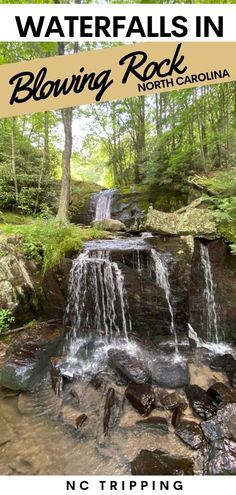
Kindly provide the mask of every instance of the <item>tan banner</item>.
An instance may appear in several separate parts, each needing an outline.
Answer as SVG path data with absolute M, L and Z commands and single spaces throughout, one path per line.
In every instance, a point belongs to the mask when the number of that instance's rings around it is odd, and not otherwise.
M 193 42 L 189 43 L 146 43 L 126 45 L 120 47 L 96 50 L 70 55 L 59 56 L 5 65 L 0 66 L 0 117 L 14 116 L 24 114 L 106 101 L 166 91 L 179 90 L 196 86 L 215 84 L 236 80 L 236 66 L 235 61 L 236 43 Z

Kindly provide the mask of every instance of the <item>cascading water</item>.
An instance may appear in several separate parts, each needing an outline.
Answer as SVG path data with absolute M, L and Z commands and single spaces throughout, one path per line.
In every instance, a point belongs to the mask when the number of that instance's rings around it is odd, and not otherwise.
M 214 342 L 218 344 L 219 342 L 218 322 L 217 317 L 216 305 L 214 293 L 214 284 L 212 270 L 211 265 L 208 248 L 205 244 L 201 243 L 200 246 L 201 264 L 204 274 L 205 287 L 204 294 L 205 299 L 206 303 L 206 312 L 207 318 L 206 322 L 207 340 L 209 342 Z
M 99 249 L 99 241 L 96 248 L 91 242 L 91 249 L 86 249 L 73 263 L 69 285 L 69 295 L 65 318 L 72 328 L 67 349 L 67 371 L 83 375 L 103 368 L 106 361 L 107 353 L 110 347 L 120 347 L 128 345 L 128 334 L 131 329 L 131 323 L 125 288 L 123 275 L 117 263 L 109 259 L 110 253 L 109 249 Z
M 97 221 L 105 219 L 110 219 L 111 217 L 111 206 L 113 195 L 115 190 L 114 189 L 110 189 L 108 190 L 104 190 L 96 194 L 95 197 L 96 204 L 95 219 Z
M 88 332 L 93 332 L 97 336 L 105 336 L 109 341 L 117 337 L 128 339 L 128 332 L 131 327 L 129 316 L 126 294 L 124 288 L 124 280 L 123 275 L 117 263 L 109 260 L 109 251 L 105 250 L 92 251 L 86 250 L 73 263 L 70 280 L 69 289 L 69 299 L 66 311 L 66 317 L 69 317 L 73 330 L 74 337 Z
M 171 300 L 171 292 L 169 280 L 168 266 L 166 262 L 156 250 L 151 249 L 151 255 L 153 263 L 153 267 L 157 286 L 161 287 L 164 291 L 169 311 L 170 317 L 170 332 L 174 337 L 174 341 L 176 357 L 179 357 L 178 342 L 177 334 L 174 321 L 174 313 Z

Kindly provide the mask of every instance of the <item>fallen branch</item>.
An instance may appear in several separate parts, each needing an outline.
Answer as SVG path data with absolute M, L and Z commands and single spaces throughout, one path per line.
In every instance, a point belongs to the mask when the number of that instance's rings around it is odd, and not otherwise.
M 52 319 L 50 320 L 44 321 L 34 325 L 33 324 L 31 328 L 29 325 L 25 325 L 21 327 L 19 327 L 15 329 L 10 330 L 6 332 L 2 332 L 1 335 L 1 336 L 5 336 L 17 333 L 22 331 L 31 329 L 43 326 L 49 326 L 55 323 L 57 323 L 61 321 L 62 320 L 56 319 Z

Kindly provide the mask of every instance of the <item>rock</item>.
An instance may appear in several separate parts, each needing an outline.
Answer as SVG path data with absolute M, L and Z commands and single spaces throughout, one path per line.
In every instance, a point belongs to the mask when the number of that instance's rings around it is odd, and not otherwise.
M 186 364 L 170 362 L 161 362 L 156 364 L 155 369 L 152 370 L 152 377 L 154 382 L 160 387 L 172 389 L 179 388 L 183 387 L 189 383 L 190 379 L 189 371 Z
M 224 435 L 220 425 L 216 417 L 213 418 L 208 420 L 201 423 L 201 427 L 205 437 L 208 441 L 209 442 L 213 442 L 217 440 L 223 439 Z
M 133 383 L 128 385 L 125 391 L 125 395 L 126 397 L 132 405 L 140 414 L 144 415 L 148 415 L 154 407 L 155 403 L 155 395 L 153 387 L 149 384 L 135 384 Z
M 41 380 L 45 374 L 49 364 L 49 360 L 51 356 L 58 352 L 63 341 L 65 330 L 63 326 L 52 327 L 37 328 L 29 331 L 16 338 L 13 343 L 9 347 L 5 359 L 2 364 L 0 370 L 0 385 L 11 390 L 28 391 L 32 391 L 39 386 Z
M 236 360 L 232 365 L 227 367 L 226 369 L 226 373 L 231 386 L 234 388 L 236 388 Z
M 126 227 L 121 221 L 112 219 L 105 219 L 103 220 L 96 220 L 92 222 L 92 226 L 99 229 L 107 231 L 122 232 L 126 231 Z
M 156 210 L 151 207 L 149 208 L 145 225 L 146 229 L 159 234 L 176 235 L 191 235 L 208 238 L 215 238 L 217 233 L 216 220 L 216 216 L 214 212 L 206 208 L 197 208 L 193 202 L 180 212 L 168 213 L 162 211 Z
M 62 395 L 63 383 L 63 379 L 59 366 L 57 362 L 57 358 L 51 358 L 51 363 L 50 372 L 51 378 L 52 388 L 56 395 L 59 397 Z M 60 363 L 60 358 L 58 358 L 59 360 Z
M 203 436 L 202 431 L 200 427 L 197 423 L 183 419 L 181 419 L 178 423 L 176 428 L 175 430 L 175 434 L 185 443 L 193 449 L 198 449 L 202 448 L 203 444 Z
M 137 421 L 136 424 L 137 425 L 141 427 L 154 429 L 162 432 L 167 433 L 168 431 L 168 423 L 166 419 L 167 418 L 156 416 L 151 416 L 144 420 Z
M 115 349 L 110 349 L 108 352 L 108 362 L 109 366 L 118 371 L 123 375 L 133 382 L 138 384 L 145 383 L 150 379 L 150 373 L 143 361 L 131 355 L 124 351 L 120 351 Z
M 85 421 L 87 421 L 88 418 L 86 414 L 82 413 L 84 414 L 82 414 L 76 418 L 75 424 L 76 424 L 77 429 L 80 428 L 81 428 Z
M 7 308 L 13 313 L 17 313 L 18 309 L 22 313 L 22 309 L 29 312 L 29 308 L 27 308 L 27 304 L 34 292 L 34 285 L 23 258 L 12 245 L 6 244 L 6 255 L 0 257 L 0 307 Z
M 114 388 L 110 387 L 107 392 L 106 397 L 105 405 L 104 410 L 103 424 L 103 428 L 104 436 L 107 436 L 109 428 L 109 425 L 111 413 L 113 407 L 115 403 L 115 392 Z
M 236 314 L 236 285 L 235 281 L 236 265 L 236 260 L 230 251 L 230 247 L 221 238 L 207 243 L 208 250 L 214 284 L 214 294 L 218 323 L 218 340 L 230 343 L 236 343 L 236 334 L 235 330 Z M 201 258 L 201 252 L 200 250 L 202 242 L 195 238 L 194 245 L 194 253 L 191 264 L 191 277 L 189 287 L 189 322 L 197 334 L 200 339 L 207 340 L 206 329 L 207 312 L 208 310 L 205 295 L 205 282 Z M 217 361 L 222 356 L 218 356 L 213 360 Z
M 231 474 L 236 474 L 236 404 L 231 403 L 225 406 L 217 412 L 217 416 L 201 424 L 202 429 L 208 441 L 208 444 L 205 451 L 204 462 L 204 474 L 218 475 Z
M 158 396 L 160 404 L 162 404 L 165 409 L 169 410 L 173 410 L 177 407 L 179 407 L 183 410 L 187 408 L 188 405 L 185 398 L 176 391 L 169 393 L 165 391 L 158 392 Z
M 186 458 L 173 456 L 165 452 L 163 452 L 157 449 L 153 451 L 145 450 L 141 450 L 134 460 L 131 463 L 131 473 L 134 475 L 193 475 L 194 473 L 193 460 Z
M 216 414 L 217 410 L 216 406 L 212 402 L 206 391 L 197 385 L 189 385 L 185 387 L 185 392 L 191 407 L 195 413 L 204 419 L 208 419 Z
M 182 416 L 183 409 L 182 409 L 181 405 L 178 405 L 174 408 L 172 416 L 171 421 L 172 426 L 176 427 L 179 423 Z
M 236 361 L 231 354 L 227 354 L 220 356 L 216 356 L 210 363 L 210 367 L 215 370 L 220 370 L 225 372 L 228 378 L 230 383 L 233 388 L 236 388 Z
M 223 432 L 224 436 L 235 441 L 236 443 L 236 404 L 228 404 L 217 412 L 217 418 Z
M 216 382 L 215 384 L 210 387 L 207 391 L 207 393 L 216 406 L 217 406 L 223 403 L 225 404 L 230 403 L 235 403 L 236 401 L 236 392 L 232 390 L 226 385 L 225 384 L 220 382 Z
M 217 440 L 209 445 L 208 445 L 204 454 L 204 474 L 209 475 L 236 475 L 236 443 L 232 441 L 227 439 Z
M 213 358 L 210 363 L 210 368 L 217 371 L 226 371 L 227 368 L 232 366 L 235 362 L 235 360 L 231 354 L 226 354 L 222 355 L 219 355 Z

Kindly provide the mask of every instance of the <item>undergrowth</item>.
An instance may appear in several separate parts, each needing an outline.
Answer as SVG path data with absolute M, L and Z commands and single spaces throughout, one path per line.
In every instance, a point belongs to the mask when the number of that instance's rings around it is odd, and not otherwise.
M 49 269 L 59 265 L 63 257 L 72 255 L 75 251 L 80 251 L 83 247 L 84 242 L 89 240 L 105 238 L 106 233 L 95 228 L 84 229 L 71 224 L 67 224 L 51 220 L 47 221 L 38 219 L 31 223 L 18 225 L 14 224 L 0 224 L 0 230 L 8 235 L 16 235 L 22 237 L 21 249 L 24 255 L 29 258 L 41 263 L 44 272 Z
M 211 195 L 210 200 L 212 207 L 216 210 L 218 218 L 218 231 L 221 236 L 230 242 L 231 252 L 236 255 L 236 168 L 231 168 L 233 169 L 224 172 L 222 171 L 216 173 L 210 177 L 204 177 L 198 180 L 198 183 L 206 188 Z

